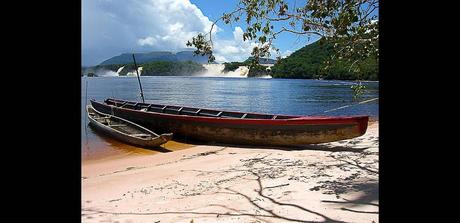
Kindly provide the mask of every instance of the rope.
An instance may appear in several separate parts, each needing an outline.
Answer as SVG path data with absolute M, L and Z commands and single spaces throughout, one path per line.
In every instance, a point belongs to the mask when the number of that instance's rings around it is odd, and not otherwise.
M 380 99 L 378 98 L 373 98 L 368 100 L 367 100 L 359 102 L 360 103 L 355 104 L 347 105 L 332 109 L 317 113 L 313 114 L 314 115 L 322 113 L 325 113 L 341 109 L 346 108 L 357 105 L 366 103 Z

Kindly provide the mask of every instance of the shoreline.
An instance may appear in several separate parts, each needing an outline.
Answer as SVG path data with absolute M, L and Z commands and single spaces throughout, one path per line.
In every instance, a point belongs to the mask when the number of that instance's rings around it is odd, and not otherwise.
M 242 76 L 241 78 L 246 78 L 267 79 L 276 79 L 289 80 L 293 79 L 298 80 L 308 80 L 329 81 L 339 81 L 352 82 L 356 82 L 356 80 L 351 80 L 331 79 L 316 79 L 296 78 L 281 78 L 273 77 L 270 75 L 273 78 L 255 77 L 246 77 Z M 209 77 L 213 78 L 214 77 L 220 78 L 224 78 L 227 76 L 221 75 L 223 76 L 211 76 L 191 75 L 139 75 L 142 77 Z M 81 78 L 105 78 L 110 77 L 108 78 L 119 77 L 132 77 L 136 78 L 136 76 L 120 75 L 122 76 L 97 76 L 91 77 L 85 76 L 81 76 Z M 379 83 L 379 80 L 363 80 L 360 82 Z M 235 78 L 233 77 L 227 77 L 229 78 Z
M 116 147 L 116 151 L 103 151 L 93 152 L 93 154 L 87 154 L 89 153 L 82 154 L 81 160 L 83 165 L 89 163 L 94 163 L 112 160 L 129 158 L 132 157 L 138 157 L 156 155 L 165 153 L 169 153 L 185 149 L 188 149 L 197 146 L 197 144 L 190 144 L 182 142 L 178 142 L 173 140 L 171 140 L 166 143 L 160 147 L 166 150 L 170 150 L 170 152 L 158 151 L 154 149 L 146 149 L 133 146 L 129 145 L 125 145 L 122 143 L 118 143 Z
M 378 222 L 378 121 L 370 121 L 366 134 L 357 138 L 335 142 L 307 146 L 295 149 L 281 148 L 266 148 L 214 145 L 192 145 L 192 147 L 171 152 L 146 155 L 111 158 L 82 163 L 82 222 L 98 222 L 102 221 L 117 222 L 188 222 L 252 222 L 321 221 Z
M 112 160 L 129 158 L 132 157 L 156 155 L 164 153 L 168 153 L 177 151 L 185 149 L 189 149 L 201 145 L 201 144 L 192 143 L 175 141 L 176 140 L 171 140 L 161 146 L 164 149 L 170 150 L 170 152 L 157 151 L 153 149 L 149 149 L 139 148 L 134 146 L 128 145 L 124 145 L 123 143 L 117 142 L 117 150 L 125 150 L 125 152 L 117 151 L 119 152 L 109 152 L 105 151 L 95 152 L 92 154 L 82 154 L 82 159 L 81 157 L 82 164 L 90 163 L 94 163 Z M 378 117 L 371 117 L 370 115 L 368 123 L 368 128 L 373 125 L 379 122 Z M 228 145 L 235 147 L 242 146 L 240 145 Z M 123 145 L 120 149 L 119 145 Z M 264 148 L 271 148 L 269 147 L 261 147 Z M 247 146 L 250 147 L 255 147 L 253 146 Z

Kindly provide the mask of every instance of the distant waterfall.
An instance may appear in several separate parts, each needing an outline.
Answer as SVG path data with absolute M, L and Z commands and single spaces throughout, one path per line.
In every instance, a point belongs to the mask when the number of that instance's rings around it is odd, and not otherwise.
M 136 70 L 135 72 L 134 70 L 129 72 L 125 75 L 128 76 L 137 76 Z M 140 77 L 141 76 L 143 67 L 138 67 L 138 71 Z
M 120 73 L 124 68 L 124 66 L 123 66 L 119 68 L 116 73 L 119 75 L 120 75 Z
M 232 71 L 224 73 L 225 64 L 205 64 L 203 65 L 207 71 L 204 73 L 197 76 L 210 77 L 236 77 L 247 78 L 249 72 L 249 68 L 246 66 L 241 66 L 234 71 Z
M 116 72 L 102 68 L 95 71 L 96 75 L 104 77 L 115 77 L 120 76 L 120 72 L 123 70 L 124 66 L 122 67 L 120 67 Z
M 116 72 L 109 70 L 107 70 L 103 69 L 105 70 L 100 70 L 96 71 L 96 73 L 98 76 L 102 76 L 109 77 L 119 76 L 120 75 Z
M 225 67 L 225 65 L 223 64 L 203 64 L 203 65 L 206 70 L 206 72 L 202 74 L 198 75 L 201 76 L 220 76 L 222 74 Z
M 208 77 L 234 77 L 247 78 L 249 73 L 249 67 L 247 66 L 239 66 L 236 70 L 227 72 L 224 72 L 225 65 L 223 64 L 203 64 L 206 70 L 206 72 L 202 74 L 197 75 L 197 76 Z M 273 78 L 269 75 L 264 75 L 266 76 L 260 76 L 256 78 Z
M 224 74 L 225 76 L 234 77 L 248 77 L 249 72 L 249 68 L 246 66 L 240 66 L 234 71 L 230 71 Z

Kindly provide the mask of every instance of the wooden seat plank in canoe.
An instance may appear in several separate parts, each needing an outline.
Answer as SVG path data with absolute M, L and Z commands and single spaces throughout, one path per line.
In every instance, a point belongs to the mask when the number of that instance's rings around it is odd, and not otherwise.
M 112 124 L 114 125 L 110 124 L 107 126 L 112 127 L 123 127 L 128 125 L 120 124 Z
M 93 119 L 98 120 L 104 120 L 109 118 L 111 117 L 96 117 Z
M 141 137 L 146 136 L 144 137 L 150 136 L 152 135 L 146 134 L 141 133 L 139 134 L 128 134 L 131 136 L 137 137 Z
M 151 109 L 152 104 L 149 105 L 145 108 L 141 109 L 141 111 L 149 111 L 150 107 Z

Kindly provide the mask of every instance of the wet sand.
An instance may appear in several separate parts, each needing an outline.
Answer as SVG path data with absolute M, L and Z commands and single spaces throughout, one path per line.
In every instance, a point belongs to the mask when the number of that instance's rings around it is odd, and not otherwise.
M 87 142 L 83 142 L 82 149 L 82 164 L 91 163 L 96 163 L 106 161 L 108 160 L 123 159 L 135 156 L 140 156 L 153 155 L 161 153 L 166 153 L 194 147 L 197 145 L 184 142 L 180 142 L 171 140 L 157 148 L 147 149 L 141 148 L 123 143 L 98 133 L 98 139 L 92 139 L 95 141 Z
M 171 142 L 166 148 L 178 147 L 173 152 L 145 154 L 137 156 L 128 155 L 82 162 L 82 222 L 188 222 L 284 222 L 378 222 L 378 157 L 379 151 L 378 122 L 371 122 L 365 135 L 354 139 L 290 149 L 286 148 L 262 148 L 220 145 L 200 145 L 189 147 L 185 144 Z

